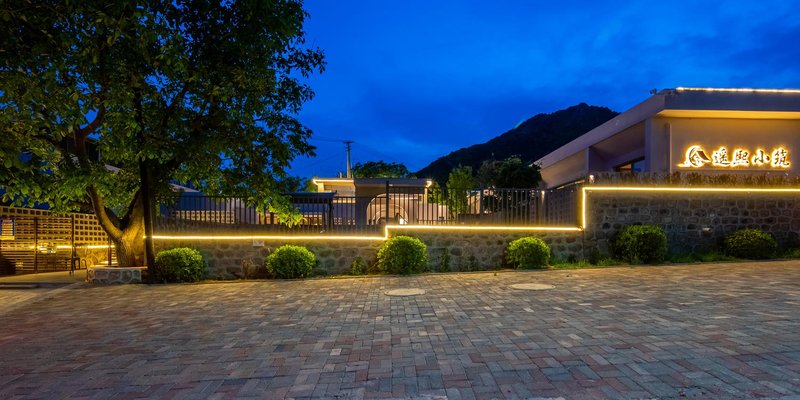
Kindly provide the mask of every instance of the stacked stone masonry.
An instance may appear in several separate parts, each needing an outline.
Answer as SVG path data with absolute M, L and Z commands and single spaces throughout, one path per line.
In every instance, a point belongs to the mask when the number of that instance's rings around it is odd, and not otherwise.
M 385 242 L 377 240 L 263 241 L 264 246 L 254 246 L 254 240 L 221 240 L 163 241 L 157 242 L 157 251 L 178 247 L 191 247 L 200 250 L 209 265 L 209 277 L 216 279 L 230 279 L 258 277 L 266 256 L 283 244 L 291 244 L 305 246 L 317 256 L 320 265 L 315 269 L 315 274 L 322 275 L 343 274 L 348 272 L 354 259 L 361 256 L 371 267 L 375 265 L 379 248 Z M 503 257 L 505 248 L 510 241 L 525 236 L 534 236 L 542 238 L 552 249 L 554 260 L 577 260 L 582 258 L 581 232 L 524 232 L 516 231 L 512 233 L 491 231 L 415 231 L 394 230 L 391 236 L 404 235 L 418 237 L 428 246 L 429 266 L 432 271 L 443 271 L 443 264 L 449 265 L 449 271 L 471 271 L 493 269 L 503 266 Z M 442 260 L 446 253 L 449 260 L 444 264 Z
M 91 283 L 116 284 L 142 283 L 142 274 L 146 269 L 143 267 L 131 267 L 127 268 L 117 267 L 105 267 L 93 266 L 88 268 L 87 273 L 87 281 Z
M 619 229 L 627 225 L 638 224 L 653 224 L 663 227 L 668 238 L 669 250 L 676 253 L 698 252 L 719 249 L 726 235 L 739 229 L 756 228 L 773 234 L 781 246 L 797 246 L 800 227 L 800 202 L 797 194 L 708 192 L 702 193 L 671 192 L 630 193 L 598 192 L 587 191 L 587 225 L 585 233 L 586 252 L 596 249 L 602 253 L 607 252 L 610 241 Z
M 263 275 L 262 269 L 267 256 L 280 246 L 286 244 L 305 246 L 317 256 L 319 264 L 314 273 L 320 275 L 342 274 L 348 272 L 354 259 L 359 256 L 369 263 L 376 257 L 378 249 L 383 242 L 378 240 L 342 240 L 288 241 L 262 240 L 256 241 L 244 240 L 194 240 L 185 242 L 177 241 L 168 241 L 156 242 L 156 251 L 179 247 L 189 247 L 198 249 L 207 261 L 209 268 L 209 277 L 213 279 L 257 278 Z
M 504 266 L 505 249 L 510 242 L 521 237 L 531 236 L 538 237 L 545 241 L 551 249 L 552 259 L 558 261 L 579 260 L 583 257 L 582 252 L 582 237 L 581 232 L 575 231 L 559 232 L 553 231 L 483 231 L 477 230 L 457 231 L 405 230 L 391 230 L 392 236 L 404 235 L 416 237 L 423 241 L 427 246 L 430 270 L 440 272 L 458 271 L 458 272 L 496 269 Z

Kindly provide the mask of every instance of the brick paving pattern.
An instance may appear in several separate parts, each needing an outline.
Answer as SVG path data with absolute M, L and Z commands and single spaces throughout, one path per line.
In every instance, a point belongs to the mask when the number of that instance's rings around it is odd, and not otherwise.
M 466 399 L 521 398 L 798 398 L 800 391 L 800 261 L 558 271 L 427 275 L 421 276 L 149 286 L 84 286 L 0 315 L 0 399 L 52 398 L 113 399 L 158 398 L 433 398 Z M 424 295 L 389 298 L 384 291 L 401 288 L 424 288 Z M 511 289 L 510 284 L 539 283 L 556 285 L 554 289 L 537 291 Z

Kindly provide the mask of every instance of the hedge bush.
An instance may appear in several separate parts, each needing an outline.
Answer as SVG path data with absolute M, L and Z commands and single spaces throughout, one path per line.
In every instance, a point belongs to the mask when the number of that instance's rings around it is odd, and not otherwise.
M 667 238 L 662 228 L 652 225 L 630 225 L 623 228 L 615 237 L 612 248 L 613 256 L 618 259 L 623 260 L 632 264 L 645 263 L 656 263 L 664 261 L 667 251 Z
M 366 275 L 368 271 L 368 267 L 367 264 L 363 258 L 357 255 L 351 264 L 350 271 L 350 275 Z
M 380 271 L 392 274 L 411 274 L 425 272 L 427 268 L 428 257 L 427 252 L 427 247 L 423 242 L 416 238 L 405 236 L 396 236 L 386 241 L 379 250 L 378 255 L 378 266 Z
M 266 268 L 273 277 L 281 279 L 294 279 L 307 277 L 311 275 L 317 263 L 316 256 L 310 251 L 303 246 L 287 245 L 282 245 L 266 258 L 265 263 Z
M 176 248 L 162 251 L 157 254 L 155 260 L 155 281 L 160 282 L 195 282 L 204 279 L 206 275 L 206 265 L 202 255 L 197 250 L 190 248 Z
M 725 249 L 726 254 L 737 258 L 754 259 L 764 259 L 773 257 L 776 253 L 778 249 L 778 245 L 774 237 L 770 234 L 757 229 L 742 229 L 727 235 L 724 241 Z
M 510 242 L 506 249 L 506 257 L 508 262 L 516 269 L 530 269 L 543 268 L 547 267 L 551 254 L 550 249 L 544 241 L 535 237 L 524 237 Z

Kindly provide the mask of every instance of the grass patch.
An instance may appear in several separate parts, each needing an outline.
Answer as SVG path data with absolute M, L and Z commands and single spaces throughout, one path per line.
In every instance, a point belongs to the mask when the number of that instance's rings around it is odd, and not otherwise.
M 737 258 L 724 254 L 724 253 L 712 251 L 713 252 L 672 254 L 666 260 L 671 263 L 706 263 L 710 262 L 733 261 L 739 260 Z
M 618 260 L 611 258 L 604 258 L 604 259 L 597 260 L 599 261 L 594 265 L 599 266 L 613 266 L 626 265 L 627 263 L 623 261 Z
M 567 269 L 586 268 L 595 267 L 595 265 L 589 262 L 584 260 L 585 261 L 571 262 L 559 262 L 549 266 L 550 269 Z
M 586 260 L 583 260 L 575 262 L 559 262 L 549 266 L 550 269 L 568 269 L 591 268 L 613 266 L 626 265 L 625 262 L 609 258 L 601 259 L 596 262 L 597 263 L 592 263 Z

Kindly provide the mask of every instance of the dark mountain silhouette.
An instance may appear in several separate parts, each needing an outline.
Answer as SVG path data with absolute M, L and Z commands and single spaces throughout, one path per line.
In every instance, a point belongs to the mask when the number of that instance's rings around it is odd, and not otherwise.
M 459 165 L 469 165 L 476 171 L 484 160 L 493 159 L 504 159 L 515 154 L 527 162 L 532 162 L 614 117 L 619 114 L 606 107 L 593 106 L 582 103 L 550 114 L 539 114 L 523 122 L 514 128 L 484 143 L 462 148 L 436 160 L 414 174 L 420 178 L 433 178 L 441 184 L 445 183 L 451 170 Z

